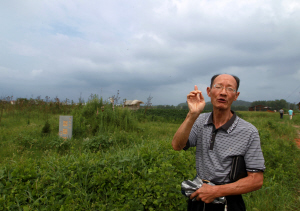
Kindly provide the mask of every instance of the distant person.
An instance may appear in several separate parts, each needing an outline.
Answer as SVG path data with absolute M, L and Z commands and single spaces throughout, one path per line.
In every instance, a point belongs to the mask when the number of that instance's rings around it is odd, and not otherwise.
M 217 185 L 214 186 L 205 184 L 189 196 L 188 211 L 215 211 L 224 210 L 227 205 L 221 204 L 213 204 L 214 198 L 226 196 L 228 211 L 246 211 L 245 205 L 241 194 L 243 194 L 260 189 L 263 184 L 263 173 L 265 169 L 264 159 L 261 148 L 260 139 L 258 131 L 253 125 L 237 116 L 235 112 L 231 110 L 232 103 L 237 100 L 240 93 L 238 90 L 240 81 L 238 77 L 225 74 L 220 75 L 214 75 L 211 79 L 211 84 L 206 90 L 213 106 L 213 111 L 209 113 L 202 113 L 205 106 L 205 101 L 202 93 L 195 84 L 194 90 L 187 95 L 187 100 L 189 111 L 184 121 L 175 134 L 172 141 L 172 146 L 174 150 L 186 150 L 190 147 L 196 147 L 196 167 L 197 177 L 205 181 L 209 181 Z M 230 172 L 233 159 L 238 156 L 243 156 L 245 165 L 243 169 L 246 173 L 245 177 L 234 182 L 230 180 L 228 176 Z
M 289 115 L 291 121 L 292 120 L 293 112 L 293 110 L 291 109 L 288 111 Z
M 280 116 L 280 118 L 283 119 L 284 110 L 282 108 L 279 110 Z

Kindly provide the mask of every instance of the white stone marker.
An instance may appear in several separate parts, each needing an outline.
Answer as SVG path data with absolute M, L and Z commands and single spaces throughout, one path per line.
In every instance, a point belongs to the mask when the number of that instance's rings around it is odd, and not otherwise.
M 65 139 L 68 139 L 72 137 L 72 132 L 73 120 L 73 116 L 60 116 L 59 119 L 59 136 Z

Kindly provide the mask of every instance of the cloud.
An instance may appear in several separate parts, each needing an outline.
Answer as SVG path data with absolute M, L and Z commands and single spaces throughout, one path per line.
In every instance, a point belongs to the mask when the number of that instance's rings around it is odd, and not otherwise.
M 43 71 L 44 70 L 33 70 L 32 69 L 31 76 L 35 77 L 41 75 Z
M 204 92 L 213 74 L 225 72 L 241 77 L 241 92 L 240 99 L 251 101 L 265 99 L 284 99 L 289 91 L 296 89 L 299 83 L 300 31 L 300 3 L 295 0 L 277 1 L 266 0 L 260 1 L 256 0 L 244 1 L 231 0 L 219 1 L 174 0 L 166 1 L 144 1 L 130 0 L 124 4 L 120 1 L 93 1 L 84 2 L 79 0 L 71 1 L 21 2 L 13 0 L 4 2 L 0 10 L 2 31 L 0 38 L 1 89 L 4 94 L 13 91 L 15 96 L 34 95 L 62 96 L 62 98 L 79 99 L 80 92 L 86 100 L 91 93 L 99 94 L 106 98 L 115 94 L 119 89 L 121 98 L 146 100 L 151 92 L 153 104 L 177 104 L 185 101 L 188 93 L 196 83 Z M 300 97 L 295 94 L 290 97 L 293 102 Z
M 12 53 L 18 55 L 24 56 L 28 56 L 30 57 L 39 55 L 39 50 L 34 47 L 27 44 L 17 43 L 12 43 L 10 47 Z

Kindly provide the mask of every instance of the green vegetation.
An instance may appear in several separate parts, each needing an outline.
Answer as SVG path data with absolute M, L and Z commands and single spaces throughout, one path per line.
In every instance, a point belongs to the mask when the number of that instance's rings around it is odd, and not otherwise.
M 298 210 L 300 203 L 300 196 L 299 192 L 300 188 L 299 184 L 300 180 L 299 173 L 300 175 L 300 150 L 295 145 L 294 139 L 297 138 L 297 131 L 293 125 L 295 124 L 299 125 L 300 121 L 300 116 L 296 115 L 292 121 L 288 119 L 288 116 L 284 116 L 284 120 L 279 120 L 279 113 L 257 112 L 239 112 L 239 115 L 256 126 L 259 131 L 267 169 L 264 175 L 264 184 L 261 190 L 252 193 L 246 194 L 244 198 L 247 203 L 247 207 L 251 208 L 255 207 L 259 210 Z
M 136 113 L 139 118 L 139 120 L 144 120 L 158 122 L 181 123 L 182 123 L 186 117 L 188 110 L 180 109 L 146 109 L 148 110 L 142 109 L 140 109 L 136 111 Z
M 3 105 L 0 126 L 0 210 L 147 210 L 186 210 L 186 198 L 181 194 L 180 185 L 183 180 L 193 179 L 195 175 L 195 149 L 177 152 L 172 149 L 171 140 L 185 114 L 180 111 L 172 113 L 151 110 L 136 112 L 117 107 L 113 111 L 111 105 L 94 96 L 86 105 L 76 105 L 64 106 L 59 103 L 51 105 L 45 104 L 31 104 L 34 106 Z M 259 130 L 267 168 L 263 187 L 258 191 L 244 195 L 247 210 L 298 210 L 300 203 L 300 181 L 299 177 L 300 161 L 300 152 L 293 141 L 297 134 L 293 124 L 300 125 L 300 115 L 295 115 L 291 122 L 286 115 L 282 121 L 278 114 L 262 112 L 239 112 L 238 115 L 254 124 Z M 66 115 L 73 115 L 73 138 L 66 141 L 58 137 L 59 119 L 59 114 Z M 175 121 L 174 114 L 178 114 Z

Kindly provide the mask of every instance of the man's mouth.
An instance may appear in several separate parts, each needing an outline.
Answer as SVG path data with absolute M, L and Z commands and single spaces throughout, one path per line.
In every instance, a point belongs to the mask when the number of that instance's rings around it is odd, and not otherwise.
M 222 103 L 226 103 L 226 100 L 222 98 L 221 98 L 217 100 L 219 101 L 218 102 Z

